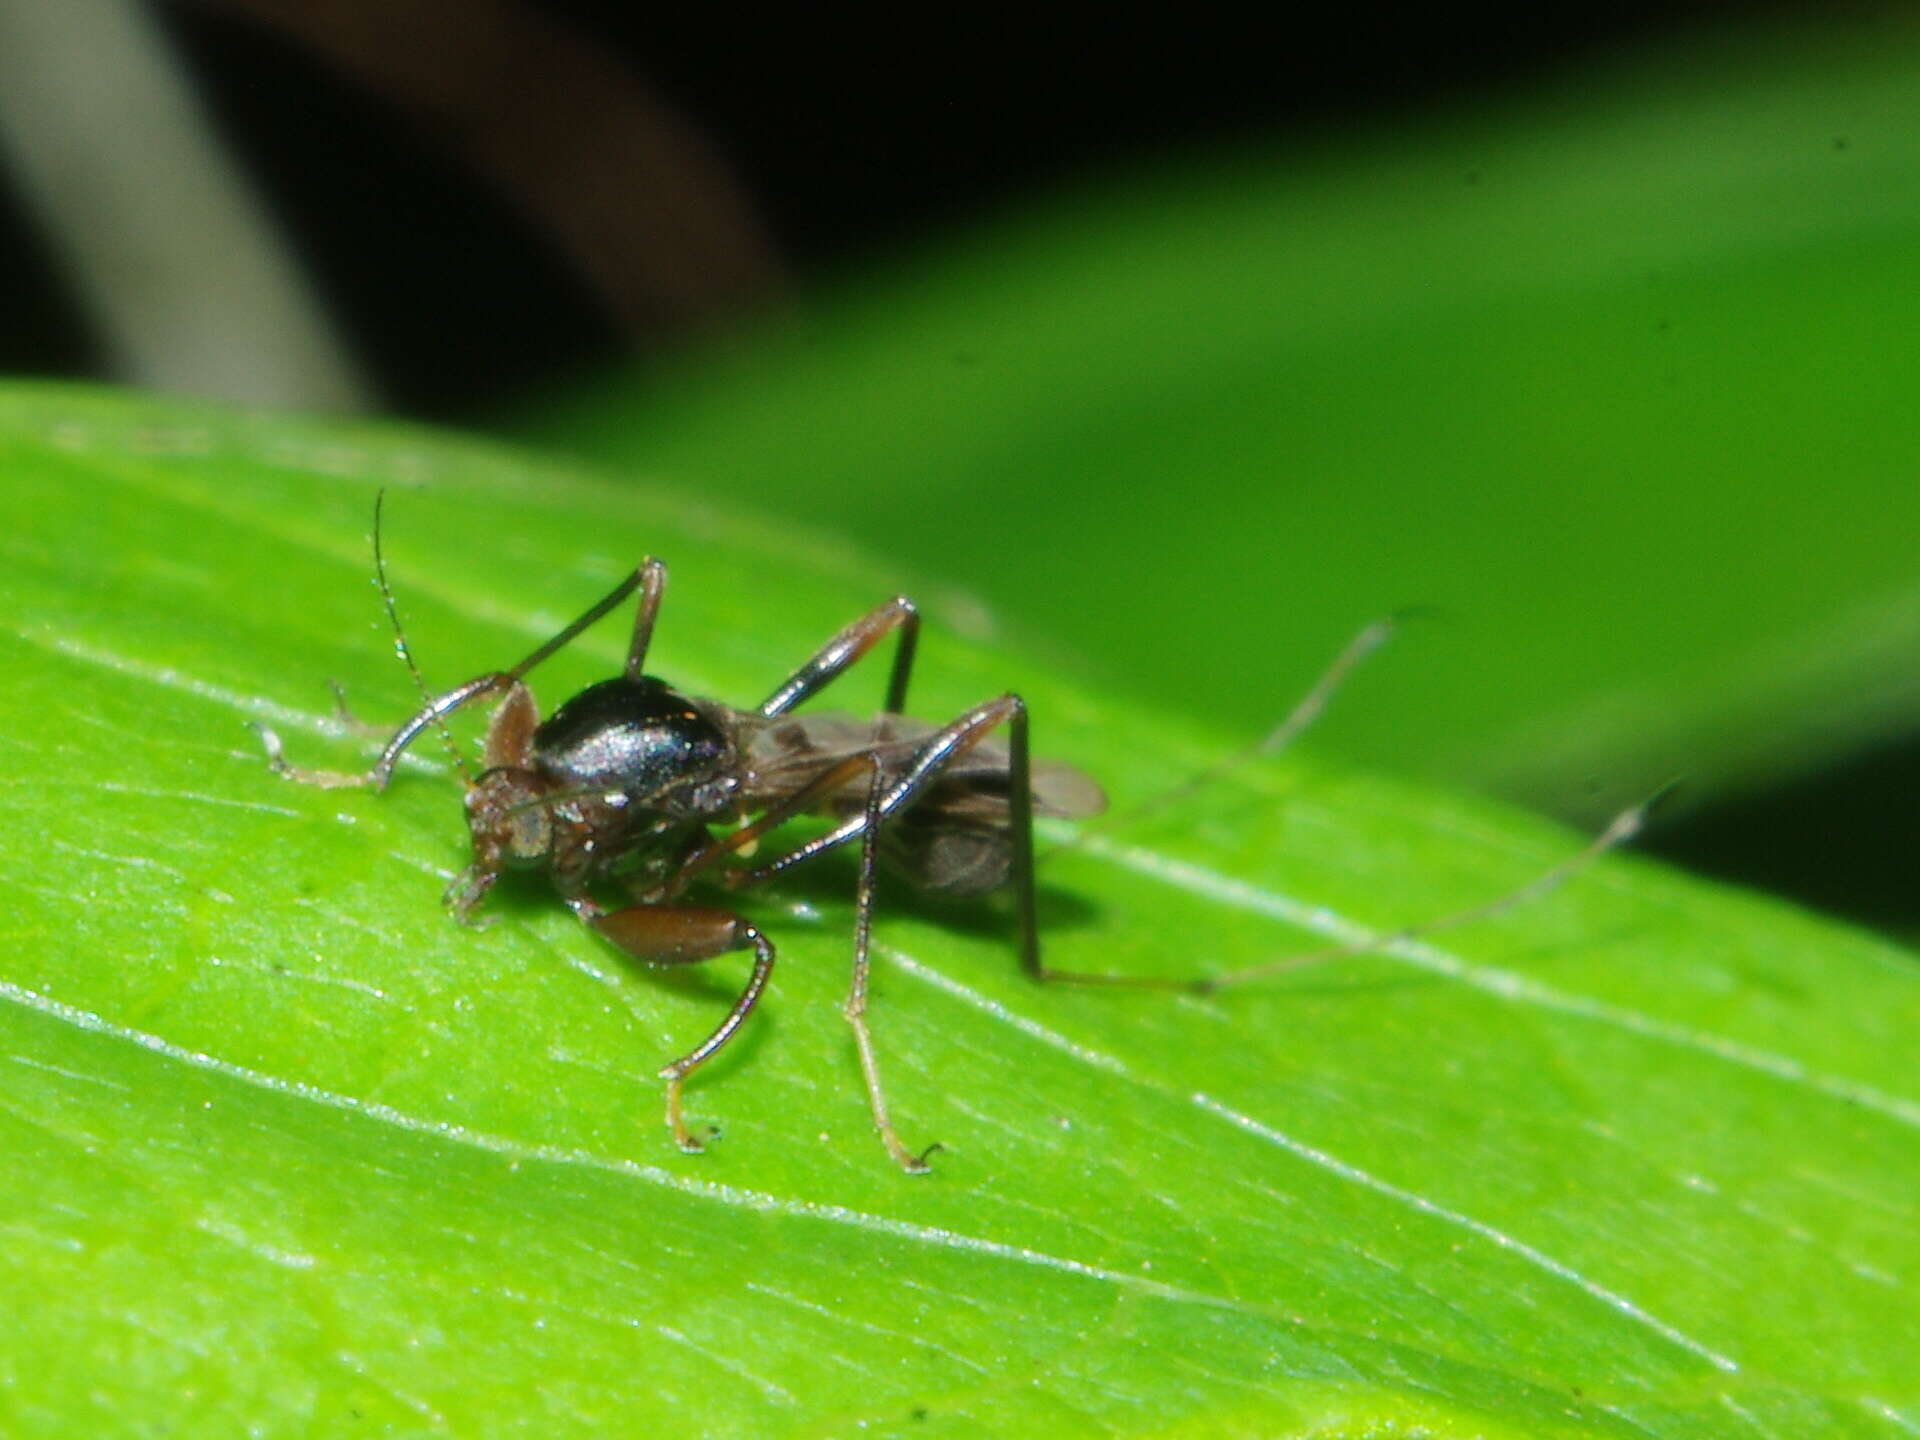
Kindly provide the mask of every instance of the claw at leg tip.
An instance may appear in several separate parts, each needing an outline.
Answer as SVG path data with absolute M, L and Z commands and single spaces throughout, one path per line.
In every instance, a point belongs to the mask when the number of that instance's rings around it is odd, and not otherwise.
M 903 1151 L 897 1158 L 906 1174 L 918 1175 L 931 1173 L 930 1157 L 946 1148 L 939 1142 L 932 1142 L 916 1156 Z

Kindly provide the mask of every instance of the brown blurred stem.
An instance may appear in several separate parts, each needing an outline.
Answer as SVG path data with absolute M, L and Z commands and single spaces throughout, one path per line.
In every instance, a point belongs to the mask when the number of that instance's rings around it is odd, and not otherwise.
M 527 4 L 504 0 L 197 0 L 203 8 L 224 9 L 273 27 L 422 122 L 470 166 L 548 230 L 633 339 L 696 328 L 770 298 L 781 281 L 777 258 L 744 188 L 699 130 L 605 48 Z

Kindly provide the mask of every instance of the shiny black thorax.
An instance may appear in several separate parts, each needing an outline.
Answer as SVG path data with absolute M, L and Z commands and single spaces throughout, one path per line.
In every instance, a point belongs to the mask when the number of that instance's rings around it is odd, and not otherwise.
M 594 684 L 566 702 L 534 730 L 531 746 L 533 764 L 540 773 L 564 789 L 591 792 L 641 809 L 691 818 L 717 816 L 733 808 L 734 747 L 727 731 L 707 705 L 678 693 L 656 676 L 620 677 Z

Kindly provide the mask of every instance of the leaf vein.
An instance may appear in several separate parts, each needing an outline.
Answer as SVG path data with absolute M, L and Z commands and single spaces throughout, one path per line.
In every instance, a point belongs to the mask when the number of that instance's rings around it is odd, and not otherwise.
M 391 1107 L 246 1067 L 127 1026 L 6 980 L 0 980 L 0 999 L 87 1032 L 132 1045 L 155 1055 L 279 1095 L 363 1117 L 410 1133 L 523 1162 L 582 1167 L 743 1209 L 849 1226 L 906 1241 L 1039 1268 L 1114 1285 L 1170 1302 L 1273 1318 L 1230 1299 L 1133 1275 L 1046 1251 L 825 1202 L 792 1199 L 739 1186 L 678 1176 L 659 1167 L 569 1148 L 518 1141 L 451 1122 L 426 1120 Z
M 1104 1055 L 1052 1031 L 895 949 L 887 955 L 905 970 L 1055 1048 L 1126 1079 L 1130 1083 L 1170 1100 L 1184 1100 L 1207 1114 L 1276 1145 L 1351 1182 L 1470 1231 L 1572 1285 L 1610 1308 L 1725 1371 L 1738 1371 L 1738 1364 L 1656 1317 L 1623 1296 L 1591 1280 L 1552 1256 L 1494 1227 L 1378 1177 L 1236 1111 L 1200 1091 L 1182 1097 L 1136 1073 L 1115 1057 Z
M 1626 1030 L 1638 1036 L 1692 1050 L 1885 1115 L 1905 1125 L 1920 1129 L 1920 1102 L 1879 1090 L 1858 1081 L 1813 1070 L 1802 1062 L 1729 1037 L 1679 1025 L 1596 998 L 1560 991 L 1513 971 L 1474 963 L 1425 943 L 1402 941 L 1382 947 L 1380 954 L 1515 1003 L 1527 1004 Z M 1132 871 L 1226 904 L 1310 930 L 1342 944 L 1362 944 L 1378 937 L 1375 931 L 1332 912 L 1179 859 L 1090 837 L 1082 849 Z

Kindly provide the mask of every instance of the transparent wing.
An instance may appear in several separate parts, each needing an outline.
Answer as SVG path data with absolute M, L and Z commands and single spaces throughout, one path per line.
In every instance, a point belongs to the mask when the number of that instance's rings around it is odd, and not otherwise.
M 875 753 L 887 775 L 902 773 L 916 752 L 943 727 L 920 720 L 901 717 L 864 718 L 831 712 L 781 717 L 754 730 L 745 741 L 751 789 L 763 795 L 789 794 L 832 765 L 855 754 Z M 932 806 L 959 819 L 1005 820 L 1007 813 L 1008 750 L 990 738 L 955 760 L 916 809 Z M 1041 760 L 1031 765 L 1035 813 L 1059 818 L 1082 819 L 1102 812 L 1106 803 L 1103 791 L 1088 775 L 1064 763 Z M 834 809 L 864 802 L 863 786 L 857 782 L 835 797 Z

